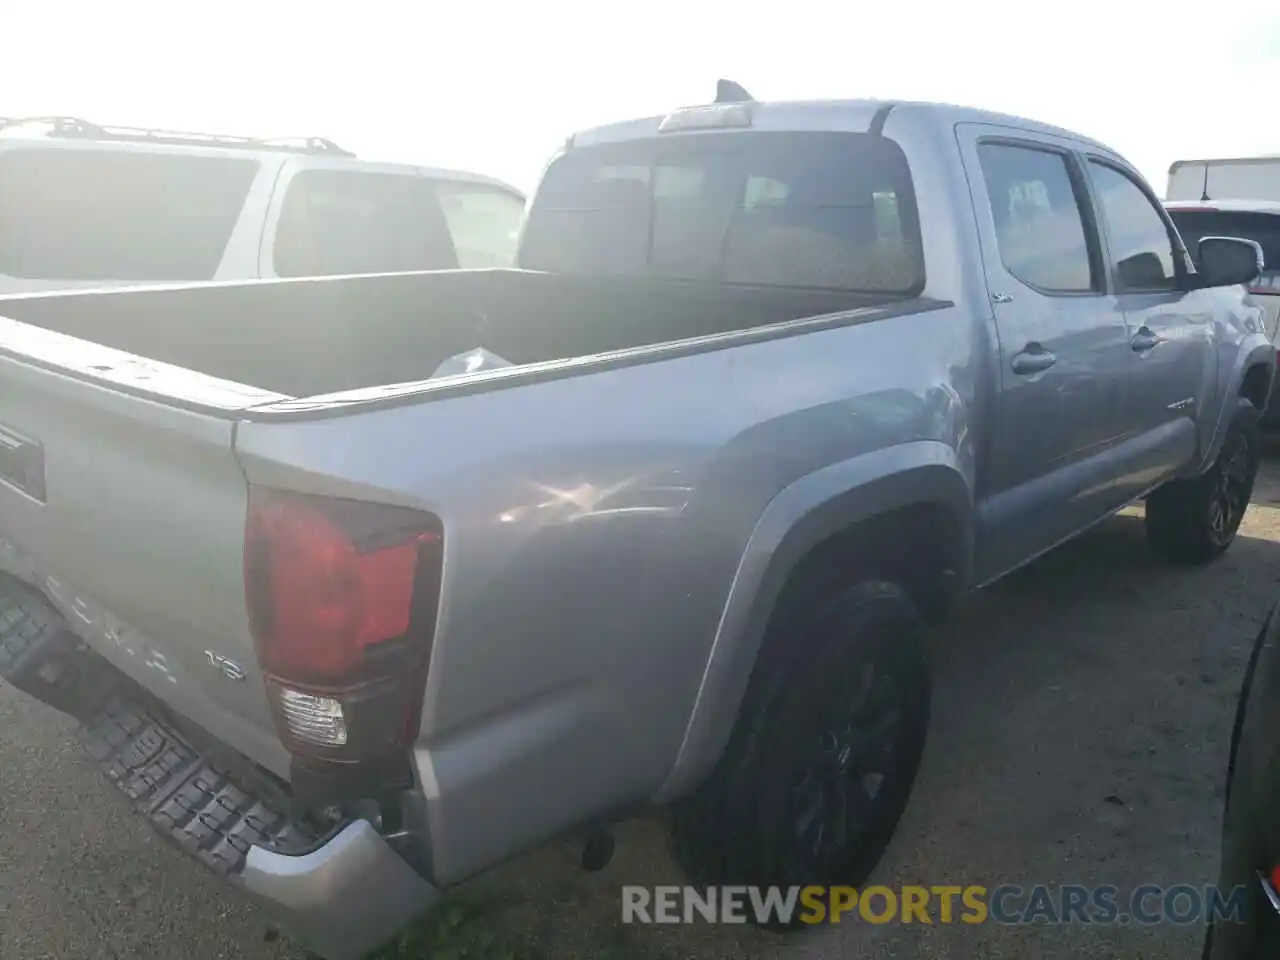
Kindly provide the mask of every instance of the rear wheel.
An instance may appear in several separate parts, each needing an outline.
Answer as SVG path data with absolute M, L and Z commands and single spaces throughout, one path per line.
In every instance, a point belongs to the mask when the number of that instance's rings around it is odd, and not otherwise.
M 1146 529 L 1148 541 L 1157 552 L 1175 562 L 1196 565 L 1209 563 L 1224 553 L 1234 540 L 1250 501 L 1259 464 L 1260 436 L 1257 411 L 1249 401 L 1241 398 L 1216 461 L 1206 473 L 1198 477 L 1171 482 L 1148 497 L 1146 508 Z
M 905 807 L 918 768 L 928 724 L 929 682 L 923 647 L 923 626 L 912 603 L 901 589 L 884 582 L 866 582 L 796 604 L 772 625 L 735 733 L 720 765 L 700 793 L 676 809 L 674 835 L 678 858 L 697 882 L 767 886 L 860 884 L 877 864 Z

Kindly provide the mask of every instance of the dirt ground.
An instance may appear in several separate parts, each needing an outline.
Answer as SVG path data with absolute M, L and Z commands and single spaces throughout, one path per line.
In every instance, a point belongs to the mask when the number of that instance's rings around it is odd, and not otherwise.
M 1272 451 L 1239 539 L 1225 558 L 1208 569 L 1184 570 L 1163 565 L 1147 553 L 1138 510 L 1123 514 L 976 599 L 936 636 L 934 721 L 924 764 L 905 818 L 873 880 L 880 883 L 965 884 L 1203 885 L 1214 880 L 1223 776 L 1230 721 L 1249 644 L 1271 603 L 1280 597 L 1280 459 Z M 68 721 L 4 688 L 0 690 L 0 956 L 5 960 L 163 958 L 194 960 L 301 957 L 257 908 L 163 844 L 109 789 L 72 741 Z M 593 960 L 772 958 L 791 960 L 858 957 L 991 958 L 1193 958 L 1202 933 L 1197 926 L 897 925 L 840 924 L 781 937 L 744 927 L 622 925 L 619 886 L 680 882 L 658 824 L 644 821 L 620 830 L 618 856 L 602 874 L 583 874 L 558 847 L 526 857 L 466 887 L 394 954 L 401 957 Z

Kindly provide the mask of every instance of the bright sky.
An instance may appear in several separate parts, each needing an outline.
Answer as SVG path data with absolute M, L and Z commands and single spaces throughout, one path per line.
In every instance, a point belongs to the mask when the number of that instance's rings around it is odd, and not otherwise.
M 1161 195 L 1173 159 L 1280 152 L 1280 124 L 1274 116 L 1275 91 L 1280 88 L 1280 9 L 1264 0 L 1138 2 L 1134 0 L 1072 0 L 1046 5 L 979 0 L 951 4 L 790 0 L 751 5 L 710 0 L 634 3 L 520 2 L 425 3 L 215 0 L 198 4 L 76 0 L 8 1 L 0 23 L 0 115 L 65 114 L 107 123 L 150 125 L 265 136 L 326 135 L 367 158 L 476 169 L 531 189 L 550 153 L 575 129 L 712 99 L 717 77 L 734 78 L 760 99 L 875 97 L 934 100 L 992 108 L 1072 128 L 1112 145 L 1142 169 Z

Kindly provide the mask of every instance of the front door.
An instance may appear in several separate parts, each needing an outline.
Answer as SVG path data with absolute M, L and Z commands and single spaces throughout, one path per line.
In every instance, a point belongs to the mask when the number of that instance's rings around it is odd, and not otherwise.
M 1108 252 L 1109 268 L 1118 303 L 1127 316 L 1130 333 L 1130 403 L 1128 417 L 1134 437 L 1135 468 L 1129 479 L 1131 496 L 1137 496 L 1193 459 L 1198 444 L 1197 424 L 1210 421 L 1200 413 L 1215 401 L 1216 359 L 1213 306 L 1216 293 L 1211 290 L 1184 292 L 1182 278 L 1186 266 L 1177 236 L 1162 208 L 1132 173 L 1110 159 L 1090 157 L 1086 165 Z
M 1048 137 L 1012 139 L 1000 128 L 965 124 L 959 130 L 977 213 L 983 261 L 998 337 L 999 386 L 983 459 L 979 538 L 979 575 L 986 581 L 1048 549 L 1106 513 L 1111 495 L 1102 481 L 1115 469 L 1108 456 L 1124 437 L 1129 341 L 1124 315 L 1107 291 L 1102 248 L 1091 211 L 1083 170 L 1069 143 Z

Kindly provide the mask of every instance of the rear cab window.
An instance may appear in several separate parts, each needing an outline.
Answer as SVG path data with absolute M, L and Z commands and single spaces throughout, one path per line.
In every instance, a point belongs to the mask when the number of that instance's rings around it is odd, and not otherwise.
M 907 297 L 923 290 L 925 276 L 916 203 L 905 155 L 892 140 L 869 134 L 832 132 L 735 131 L 679 135 L 572 148 L 550 164 L 527 216 L 519 257 L 522 268 L 577 275 L 611 275 L 864 292 Z
M 0 274 L 22 279 L 88 281 L 206 281 L 214 278 L 259 167 L 257 160 L 241 156 L 213 156 L 116 149 L 64 148 L 26 145 L 0 151 Z

